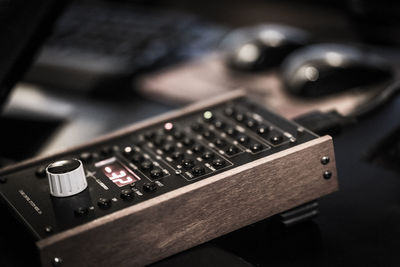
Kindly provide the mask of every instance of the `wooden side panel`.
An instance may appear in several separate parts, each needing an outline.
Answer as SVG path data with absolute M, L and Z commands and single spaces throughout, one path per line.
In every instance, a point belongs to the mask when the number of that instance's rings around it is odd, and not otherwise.
M 51 258 L 62 257 L 64 266 L 139 266 L 151 263 L 196 245 L 270 216 L 289 209 L 337 190 L 338 186 L 332 140 L 328 135 L 225 172 L 112 214 L 89 223 L 37 242 L 43 266 L 51 266 Z M 322 156 L 329 156 L 331 160 L 328 165 L 322 165 L 320 161 Z M 329 180 L 323 179 L 323 173 L 326 169 L 332 171 L 332 176 Z

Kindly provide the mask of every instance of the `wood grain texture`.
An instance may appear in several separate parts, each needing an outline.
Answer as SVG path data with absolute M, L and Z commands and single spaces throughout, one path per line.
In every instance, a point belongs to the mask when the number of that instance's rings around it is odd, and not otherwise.
M 119 211 L 86 224 L 37 242 L 43 266 L 51 266 L 51 258 L 60 257 L 64 260 L 63 266 L 140 266 L 151 263 L 234 230 L 333 192 L 338 189 L 335 159 L 332 140 L 329 136 L 324 136 L 286 150 L 205 179 Z M 320 161 L 322 156 L 329 156 L 331 160 L 328 165 L 322 165 Z M 322 177 L 324 170 L 332 171 L 332 176 L 328 181 Z

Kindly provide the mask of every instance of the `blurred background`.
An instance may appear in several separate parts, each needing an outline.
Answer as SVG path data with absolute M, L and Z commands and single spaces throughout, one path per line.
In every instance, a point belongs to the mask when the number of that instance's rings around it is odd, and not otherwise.
M 335 108 L 346 115 L 358 105 L 374 96 L 382 87 L 351 92 L 337 88 L 367 87 L 386 80 L 397 72 L 399 59 L 398 53 L 400 24 L 398 3 L 391 2 L 351 0 L 345 1 L 270 1 L 263 0 L 233 1 L 104 1 L 70 1 L 57 19 L 50 35 L 36 56 L 35 62 L 10 97 L 3 113 L 6 127 L 12 131 L 3 132 L 1 140 L 9 140 L 7 134 L 15 135 L 19 127 L 33 127 L 31 138 L 15 138 L 18 142 L 3 141 L 4 157 L 10 160 L 18 160 L 85 142 L 97 136 L 150 116 L 239 87 L 244 87 L 263 100 L 266 105 L 285 116 L 292 118 L 315 109 L 328 110 Z M 321 82 L 333 87 L 327 97 L 305 97 L 301 93 L 284 89 L 291 78 L 284 77 L 294 63 L 290 62 L 283 67 L 281 63 L 294 51 L 318 43 L 338 43 L 348 45 L 350 49 L 372 52 L 389 62 L 364 62 L 365 54 L 348 68 L 364 68 L 369 70 L 351 70 L 344 74 L 346 80 L 355 80 L 336 85 L 331 81 L 340 80 L 342 76 L 328 78 Z M 239 62 L 243 56 L 240 51 L 241 45 L 250 50 L 250 62 Z M 383 76 L 367 81 L 366 77 L 377 75 L 371 65 L 375 64 Z M 253 42 L 260 54 L 258 60 L 247 44 Z M 32 121 L 38 122 L 40 126 L 30 125 Z M 22 121 L 13 117 L 28 117 Z M 262 41 L 262 32 L 267 33 Z M 309 56 L 300 54 L 300 58 Z M 349 52 L 355 54 L 361 51 Z

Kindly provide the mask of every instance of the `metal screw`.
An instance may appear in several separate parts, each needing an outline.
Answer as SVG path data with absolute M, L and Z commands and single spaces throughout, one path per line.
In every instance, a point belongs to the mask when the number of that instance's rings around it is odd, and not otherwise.
M 330 179 L 332 175 L 332 172 L 328 170 L 323 173 L 323 178 L 328 179 Z
M 329 163 L 330 159 L 328 156 L 323 156 L 321 159 L 321 164 L 325 165 Z
M 61 266 L 62 262 L 62 259 L 58 257 L 55 257 L 52 262 L 52 265 L 55 267 Z
M 52 233 L 53 232 L 53 228 L 50 226 L 45 226 L 44 230 L 45 230 L 46 233 Z

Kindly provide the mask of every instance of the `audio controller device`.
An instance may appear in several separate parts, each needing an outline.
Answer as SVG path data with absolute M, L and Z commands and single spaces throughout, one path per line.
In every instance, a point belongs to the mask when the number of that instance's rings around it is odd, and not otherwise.
M 0 170 L 0 195 L 3 204 L 33 239 L 42 266 L 136 266 L 146 265 L 224 234 L 316 199 L 338 189 L 332 138 L 328 136 L 320 137 L 306 129 L 271 112 L 245 97 L 244 92 L 240 90 L 136 124 L 129 128 L 76 148 L 53 155 L 29 160 Z

